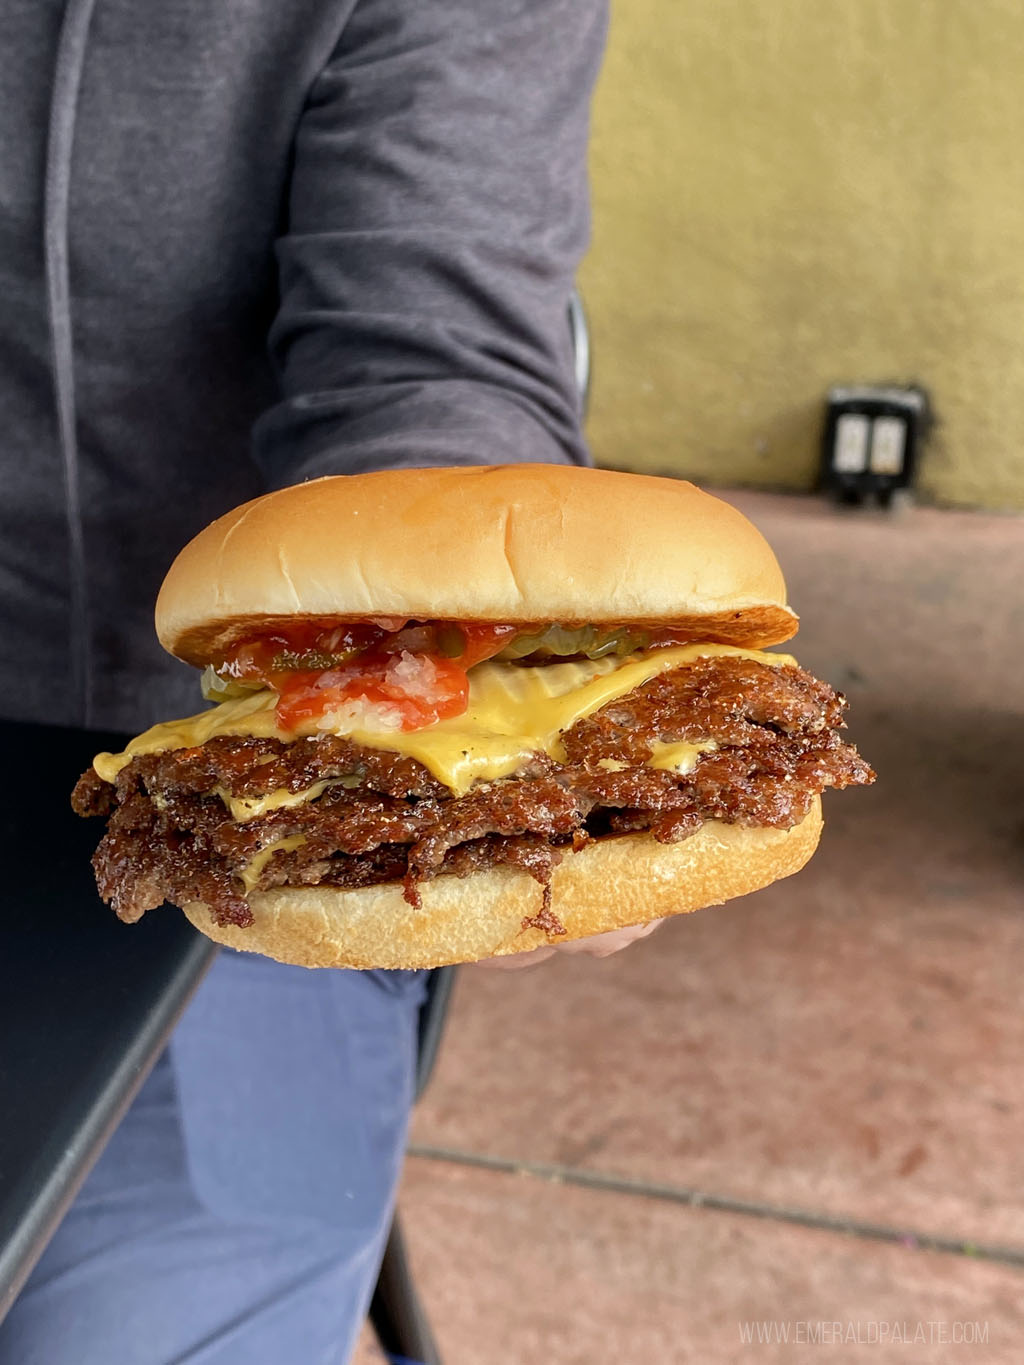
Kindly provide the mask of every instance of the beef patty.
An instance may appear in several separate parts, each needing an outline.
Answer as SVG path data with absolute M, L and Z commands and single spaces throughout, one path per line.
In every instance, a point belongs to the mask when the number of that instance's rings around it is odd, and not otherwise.
M 739 657 L 708 657 L 656 677 L 577 723 L 562 736 L 564 760 L 537 753 L 525 769 L 456 797 L 415 760 L 326 735 L 284 743 L 274 739 L 217 737 L 202 746 L 134 757 L 111 785 L 89 768 L 73 790 L 72 805 L 78 814 L 111 816 L 93 861 L 100 893 L 127 922 L 164 903 L 206 902 L 217 924 L 251 924 L 247 891 L 285 885 L 327 885 L 349 888 L 402 880 L 407 900 L 417 903 L 417 884 L 444 872 L 462 876 L 500 864 L 524 869 L 547 889 L 556 863 L 591 840 L 644 831 L 665 843 L 683 840 L 708 820 L 788 829 L 799 823 L 823 788 L 871 783 L 875 773 L 841 737 L 846 699 L 802 669 L 770 666 Z M 254 798 L 278 791 L 301 792 L 326 783 L 317 797 L 236 822 L 223 797 Z M 683 741 L 708 744 L 689 773 L 649 766 L 653 745 Z

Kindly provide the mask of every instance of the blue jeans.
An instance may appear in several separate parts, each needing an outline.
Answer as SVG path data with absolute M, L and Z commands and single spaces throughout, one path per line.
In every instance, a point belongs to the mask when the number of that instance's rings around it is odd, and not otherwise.
M 309 971 L 227 951 L 221 952 L 172 1039 L 90 1176 L 0 1330 L 0 1365 L 342 1365 L 352 1352 L 375 1280 L 401 1164 L 413 1084 L 418 1014 L 426 973 Z

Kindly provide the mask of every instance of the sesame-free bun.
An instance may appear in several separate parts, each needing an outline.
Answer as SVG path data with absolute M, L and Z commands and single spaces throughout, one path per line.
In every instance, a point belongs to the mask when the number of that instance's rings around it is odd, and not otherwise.
M 771 549 L 755 527 L 735 508 L 683 481 L 571 466 L 526 464 L 509 466 L 428 468 L 323 478 L 283 489 L 239 507 L 207 527 L 178 555 L 165 580 L 156 607 L 157 633 L 166 650 L 200 667 L 249 634 L 300 620 L 338 621 L 385 617 L 419 620 L 673 625 L 695 639 L 756 648 L 784 641 L 796 632 L 797 620 L 786 604 L 784 579 Z
M 423 968 L 506 955 L 630 926 L 712 905 L 752 892 L 799 870 L 815 852 L 822 825 L 820 801 L 817 797 L 807 817 L 793 829 L 755 828 L 710 822 L 680 844 L 660 844 L 644 833 L 596 840 L 577 853 L 568 853 L 553 873 L 551 912 L 567 933 L 528 922 L 541 912 L 542 887 L 524 871 L 499 867 L 462 878 L 446 875 L 420 885 L 421 907 L 415 909 L 404 900 L 400 883 L 350 890 L 323 887 L 283 887 L 249 896 L 254 922 L 250 927 L 218 926 L 200 901 L 187 905 L 185 913 L 198 930 L 224 944 L 306 967 Z

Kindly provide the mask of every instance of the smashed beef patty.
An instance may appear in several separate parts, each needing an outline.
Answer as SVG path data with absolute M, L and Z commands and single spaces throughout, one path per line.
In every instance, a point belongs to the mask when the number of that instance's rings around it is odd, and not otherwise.
M 770 666 L 739 657 L 710 657 L 662 674 L 577 723 L 563 735 L 564 763 L 540 753 L 517 775 L 480 785 L 458 799 L 415 760 L 326 735 L 285 743 L 272 739 L 217 737 L 200 747 L 134 757 L 111 786 L 90 769 L 76 785 L 71 804 L 80 815 L 111 815 L 93 862 L 100 893 L 127 922 L 164 903 L 205 902 L 217 923 L 244 926 L 253 921 L 241 875 L 260 851 L 289 839 L 269 855 L 250 889 L 290 885 L 326 885 L 348 888 L 402 881 L 407 899 L 417 904 L 417 884 L 442 873 L 464 876 L 499 864 L 524 869 L 548 890 L 553 869 L 567 851 L 577 851 L 594 839 L 642 831 L 665 843 L 685 839 L 708 820 L 785 829 L 800 823 L 823 788 L 869 784 L 875 776 L 853 747 L 839 739 L 846 699 L 802 669 Z M 301 792 L 320 782 L 333 782 L 315 799 L 235 822 L 220 793 L 252 799 L 276 791 Z M 655 743 L 715 741 L 686 774 L 647 766 Z

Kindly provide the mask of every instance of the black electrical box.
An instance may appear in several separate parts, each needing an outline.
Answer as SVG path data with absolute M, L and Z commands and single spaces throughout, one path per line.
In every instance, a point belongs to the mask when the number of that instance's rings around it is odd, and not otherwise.
M 828 392 L 827 413 L 822 454 L 821 486 L 846 502 L 876 501 L 887 506 L 896 492 L 912 488 L 920 446 L 931 420 L 929 398 L 923 387 L 877 386 L 836 386 Z

